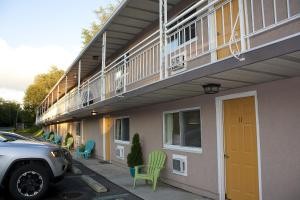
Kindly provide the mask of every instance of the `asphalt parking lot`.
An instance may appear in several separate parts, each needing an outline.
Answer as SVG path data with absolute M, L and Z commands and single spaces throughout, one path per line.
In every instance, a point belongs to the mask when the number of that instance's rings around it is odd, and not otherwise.
M 49 189 L 47 193 L 43 199 L 46 200 L 140 200 L 142 199 L 119 186 L 113 183 L 102 176 L 89 169 L 78 162 L 74 161 L 74 165 L 82 171 L 82 174 L 87 175 L 91 177 L 100 183 L 108 189 L 108 192 L 102 193 L 97 193 L 89 187 L 86 183 L 81 180 L 80 175 L 76 175 L 71 173 L 67 173 L 64 179 L 60 183 L 50 185 Z M 0 200 L 12 200 L 4 189 L 0 190 Z

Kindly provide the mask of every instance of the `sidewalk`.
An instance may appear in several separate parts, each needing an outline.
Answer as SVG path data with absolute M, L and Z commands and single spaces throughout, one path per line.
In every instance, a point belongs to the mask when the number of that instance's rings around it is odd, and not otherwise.
M 159 183 L 156 191 L 153 191 L 150 184 L 146 185 L 144 181 L 137 182 L 136 189 L 133 190 L 133 179 L 129 176 L 129 171 L 121 167 L 111 164 L 106 164 L 100 163 L 100 160 L 96 159 L 92 159 L 86 160 L 73 158 L 78 161 L 87 167 L 105 177 L 114 183 L 122 187 L 140 197 L 146 200 L 211 200 L 208 198 L 202 197 L 171 186 L 163 183 Z

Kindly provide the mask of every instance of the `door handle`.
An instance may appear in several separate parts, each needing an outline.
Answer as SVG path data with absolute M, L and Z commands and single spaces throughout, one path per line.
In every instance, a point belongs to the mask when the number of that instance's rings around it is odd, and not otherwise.
M 227 159 L 230 157 L 226 154 L 224 154 L 224 158 Z

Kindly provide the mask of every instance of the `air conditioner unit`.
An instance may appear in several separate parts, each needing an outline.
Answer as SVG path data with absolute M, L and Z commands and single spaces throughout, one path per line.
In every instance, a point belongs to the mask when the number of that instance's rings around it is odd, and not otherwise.
M 124 146 L 119 146 L 119 144 L 116 148 L 116 157 L 120 159 L 124 159 Z
M 173 72 L 177 72 L 175 71 L 181 70 L 185 68 L 185 54 L 183 53 L 179 53 L 181 54 L 177 54 L 171 57 L 170 62 L 170 67 L 172 71 Z
M 180 175 L 188 176 L 187 175 L 187 158 L 186 156 L 178 155 L 173 155 L 172 162 L 173 169 L 173 173 Z
M 124 87 L 123 83 L 123 79 L 118 79 L 120 80 L 116 80 L 116 90 L 115 88 L 116 93 L 120 93 L 123 92 L 123 87 L 124 89 L 123 85 Z

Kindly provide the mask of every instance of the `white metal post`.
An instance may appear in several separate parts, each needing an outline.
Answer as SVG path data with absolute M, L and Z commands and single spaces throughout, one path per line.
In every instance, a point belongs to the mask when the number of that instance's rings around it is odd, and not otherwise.
M 81 105 L 80 101 L 81 103 L 80 98 L 80 91 L 81 77 L 81 60 L 79 60 L 78 68 L 78 72 L 77 81 L 78 81 L 77 86 L 77 101 L 78 99 L 77 103 L 77 107 L 80 108 L 80 103 Z
M 216 19 L 216 10 L 215 12 L 211 12 L 214 8 L 214 6 L 211 6 L 208 11 L 212 13 L 208 15 L 208 27 L 209 35 L 208 33 L 209 45 L 209 49 L 211 53 L 211 62 L 218 60 L 217 59 L 217 52 L 215 51 L 211 51 L 217 48 L 217 28 L 216 23 L 217 23 L 215 19 Z M 209 0 L 209 2 L 213 1 L 214 0 Z
M 245 22 L 244 11 L 243 0 L 238 0 L 239 10 L 240 26 L 240 30 L 241 46 L 241 52 L 244 52 L 246 49 L 245 32 Z
M 160 79 L 162 79 L 168 77 L 168 69 L 166 61 L 166 44 L 167 46 L 166 39 L 166 32 L 167 14 L 167 0 L 160 0 L 159 3 L 159 20 L 160 38 Z
M 67 96 L 68 86 L 68 78 L 66 75 L 65 89 L 65 93 L 64 100 L 65 98 L 64 103 L 65 109 L 64 109 L 66 113 L 67 109 L 68 105 L 67 106 L 68 102 Z
M 87 83 L 88 84 L 87 87 L 88 87 L 87 90 L 87 102 L 86 102 L 88 107 L 90 100 L 90 80 L 88 80 Z
M 126 92 L 126 81 L 127 73 L 126 69 L 127 61 L 127 54 L 124 54 L 124 56 L 123 60 L 124 58 L 123 63 L 123 93 Z
M 59 99 L 59 86 L 58 84 L 57 91 L 57 102 Z
M 104 100 L 105 98 L 105 92 L 106 88 L 105 83 L 105 75 L 104 73 L 105 69 L 104 71 L 106 64 L 106 32 L 104 32 L 102 36 L 102 66 L 101 71 L 102 73 L 101 89 L 101 100 Z

